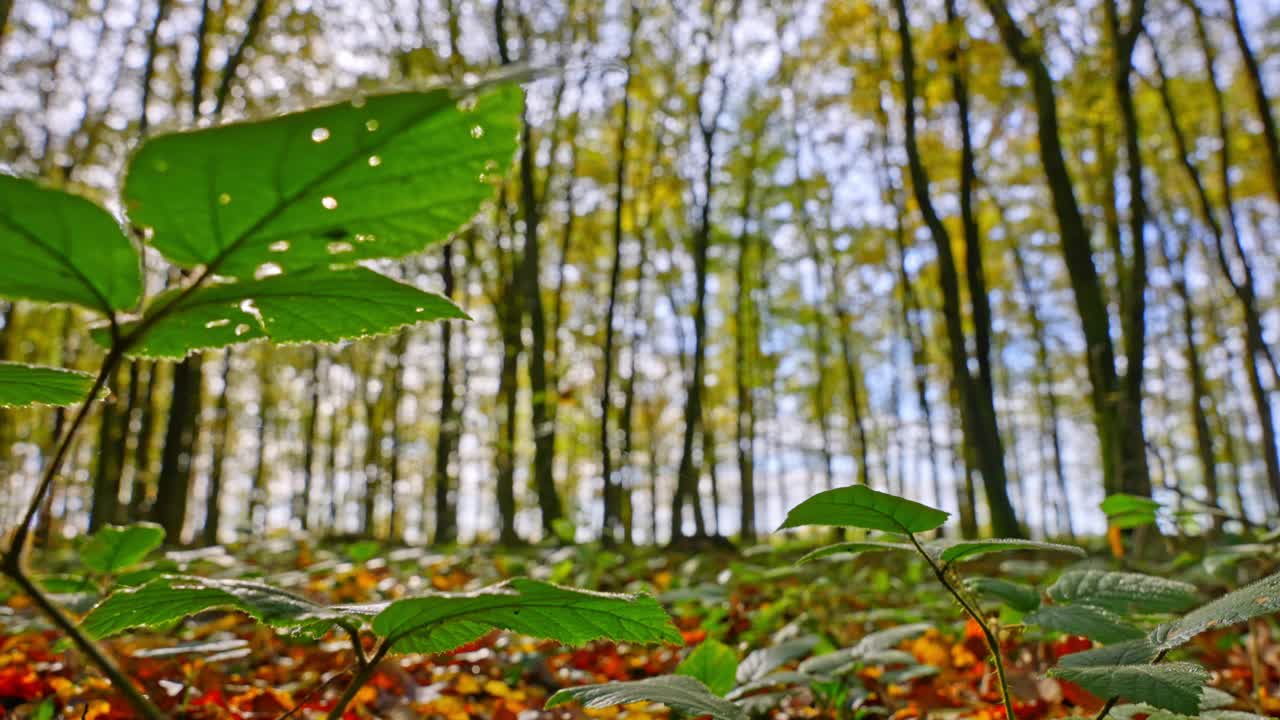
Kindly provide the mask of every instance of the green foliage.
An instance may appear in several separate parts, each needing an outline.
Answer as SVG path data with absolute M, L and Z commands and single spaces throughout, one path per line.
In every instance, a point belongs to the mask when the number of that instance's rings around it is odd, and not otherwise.
M 158 316 L 132 354 L 160 358 L 180 358 L 193 351 L 265 338 L 276 344 L 333 342 L 387 333 L 420 321 L 467 317 L 463 312 L 445 298 L 396 281 L 363 267 L 334 271 L 314 267 L 305 271 L 240 282 L 210 285 L 180 298 L 176 291 L 156 298 L 147 312 Z
M 915 548 L 907 543 L 868 540 L 864 541 L 843 542 L 821 547 L 806 554 L 798 560 L 796 564 L 802 564 L 833 556 L 852 556 L 870 552 L 890 551 L 891 550 L 912 552 Z
M 1128 529 L 1155 524 L 1160 505 L 1152 499 L 1122 493 L 1107 496 L 1100 505 L 1111 526 L 1123 529 Z
M 1280 612 L 1280 573 L 1276 573 L 1230 593 L 1156 629 L 1151 635 L 1151 639 L 1160 650 L 1167 650 L 1180 646 L 1202 632 L 1214 628 L 1221 628 L 1245 622 L 1253 618 Z
M 790 510 L 781 529 L 812 525 L 840 526 L 907 534 L 932 530 L 945 523 L 950 514 L 916 502 L 877 491 L 861 484 L 817 493 Z
M 1067 655 L 1058 660 L 1058 667 L 1090 667 L 1146 664 L 1155 660 L 1160 651 L 1144 636 L 1143 638 L 1110 644 L 1105 646 Z
M 31 181 L 0 174 L 0 297 L 77 305 L 104 313 L 132 308 L 137 302 L 143 289 L 139 255 L 110 214 L 87 199 L 41 186 Z
M 723 697 L 734 688 L 739 667 L 737 656 L 733 649 L 713 639 L 707 639 L 698 645 L 675 669 L 675 674 L 687 676 L 697 679 L 716 695 Z
M 1024 612 L 1031 612 L 1041 605 L 1041 595 L 1036 589 L 1029 586 L 1000 578 L 982 577 L 966 578 L 964 582 L 969 591 L 979 596 L 998 599 L 1014 609 Z
M 1156 665 L 1090 666 L 1086 667 L 1060 666 L 1051 671 L 1054 676 L 1077 684 L 1100 697 L 1119 697 L 1133 701 L 1146 703 L 1159 708 L 1182 714 L 1193 715 L 1199 713 L 1202 691 L 1210 675 L 1197 664 L 1186 662 L 1175 662 Z
M 76 371 L 6 362 L 0 362 L 0 407 L 24 407 L 34 405 L 68 406 L 84 400 L 94 384 L 94 378 L 90 375 Z
M 808 635 L 783 641 L 773 646 L 756 650 L 747 655 L 737 667 L 736 683 L 743 684 L 759 681 L 770 673 L 789 662 L 800 658 L 812 651 L 819 641 L 817 636 Z
M 944 541 L 934 545 L 940 549 L 939 557 L 945 563 L 953 563 L 993 553 L 1033 550 L 1071 554 L 1080 557 L 1086 556 L 1085 551 L 1079 547 L 1055 543 L 1011 538 L 994 538 L 989 539 L 966 541 Z
M 359 606 L 343 606 L 342 610 L 331 609 L 291 593 L 257 582 L 203 578 L 191 576 L 162 576 L 137 587 L 118 590 L 94 607 L 81 624 L 91 636 L 103 638 L 134 628 L 158 628 L 204 611 L 216 609 L 241 611 L 270 626 L 312 636 L 320 635 L 336 622 L 358 620 L 364 613 Z
M 1080 635 L 1102 643 L 1114 643 L 1138 639 L 1145 635 L 1144 631 L 1126 622 L 1115 614 L 1105 609 L 1081 604 L 1073 605 L 1053 605 L 1042 607 L 1024 618 L 1025 622 L 1038 625 L 1046 629 L 1073 635 Z
M 152 230 L 151 244 L 181 267 L 210 266 L 220 275 L 247 278 L 268 262 L 287 270 L 409 255 L 445 238 L 470 218 L 493 193 L 487 178 L 508 165 L 515 149 L 521 102 L 520 87 L 506 83 L 465 101 L 449 89 L 384 95 L 326 106 L 259 122 L 237 124 L 159 137 L 146 142 L 130 162 L 123 195 L 131 220 Z
M 371 628 L 400 652 L 434 653 L 453 649 L 497 628 L 576 645 L 600 638 L 630 642 L 661 642 L 679 644 L 682 638 L 661 606 L 650 596 L 599 593 L 575 590 L 529 579 L 514 579 L 505 583 L 470 593 L 442 594 L 393 601 L 374 618 Z
M 636 681 L 607 683 L 562 689 L 550 697 L 544 706 L 549 709 L 573 701 L 581 702 L 586 708 L 602 708 L 622 704 L 645 702 L 659 703 L 692 717 L 706 715 L 718 720 L 747 720 L 747 713 L 733 703 L 714 694 L 702 683 L 691 677 L 683 675 L 664 675 Z
M 137 523 L 125 527 L 107 526 L 97 531 L 81 550 L 80 558 L 84 565 L 93 571 L 102 574 L 113 574 L 139 563 L 153 550 L 161 546 L 164 540 L 165 532 L 163 528 L 153 523 Z
M 1117 613 L 1169 613 L 1183 611 L 1197 602 L 1196 587 L 1188 583 L 1144 574 L 1095 570 L 1074 570 L 1064 573 L 1047 591 L 1050 597 L 1061 603 L 1075 602 L 1098 606 Z

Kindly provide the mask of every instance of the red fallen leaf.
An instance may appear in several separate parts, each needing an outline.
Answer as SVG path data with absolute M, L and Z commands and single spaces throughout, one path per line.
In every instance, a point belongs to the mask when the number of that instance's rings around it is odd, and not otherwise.
M 706 639 L 707 635 L 707 631 L 701 628 L 696 628 L 694 629 L 681 631 L 684 641 L 686 646 L 696 645 Z
M 1037 720 L 1045 716 L 1050 709 L 1048 704 L 1042 699 L 1038 699 L 1028 702 L 1012 701 L 1013 709 L 1016 720 Z M 997 720 L 1003 720 L 1006 716 L 1005 708 L 1002 703 L 996 703 L 989 710 L 990 714 Z
M 448 654 L 452 656 L 473 652 L 490 646 L 500 633 L 497 629 L 480 638 L 456 648 Z
M 1103 707 L 1104 701 L 1083 688 L 1069 681 L 1059 679 L 1058 682 L 1061 688 L 1064 700 L 1076 706 L 1091 712 L 1095 712 Z
M 213 688 L 188 703 L 193 706 L 200 706 L 211 705 L 223 708 L 228 708 L 228 703 L 220 688 Z
M 42 680 L 36 672 L 28 667 L 14 665 L 0 668 L 0 697 L 11 698 L 19 698 L 29 702 L 41 698 L 50 693 L 51 689 L 46 681 Z
M 1093 643 L 1087 638 L 1080 636 L 1066 636 L 1054 642 L 1050 647 L 1050 649 L 1055 659 L 1059 659 L 1063 656 L 1092 649 Z

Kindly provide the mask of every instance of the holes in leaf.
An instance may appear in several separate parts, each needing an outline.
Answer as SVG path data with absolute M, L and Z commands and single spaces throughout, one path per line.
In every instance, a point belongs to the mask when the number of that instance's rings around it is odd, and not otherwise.
M 218 199 L 218 203 L 223 206 L 229 205 L 233 199 L 229 193 L 224 192 L 219 195 Z
M 328 210 L 333 210 L 337 208 L 338 202 L 336 198 L 332 196 L 324 196 L 321 200 L 321 205 Z
M 370 243 L 376 241 L 376 236 L 369 234 L 356 234 L 354 238 L 355 242 L 360 243 Z
M 483 127 L 479 125 L 474 125 L 470 130 L 470 134 L 473 139 L 480 139 L 484 137 L 485 132 Z
M 316 143 L 322 143 L 328 140 L 330 136 L 330 131 L 324 127 L 318 127 L 313 129 L 310 136 L 312 141 Z
M 462 112 L 469 112 L 475 109 L 477 102 L 476 96 L 472 95 L 458 101 L 457 106 L 458 110 Z
M 415 307 L 415 313 L 421 313 L 425 311 L 425 307 Z
M 267 248 L 274 253 L 280 253 L 287 252 L 290 248 L 290 243 L 286 240 L 281 240 L 271 243 Z
M 236 326 L 234 330 L 235 335 L 238 337 L 242 336 L 249 332 L 251 328 L 248 324 L 242 323 Z
M 343 241 L 335 241 L 327 244 L 326 249 L 329 254 L 334 255 L 348 253 L 354 251 L 354 247 L 351 243 Z
M 379 155 L 371 155 L 368 159 L 368 165 L 371 167 L 377 167 L 381 165 L 382 161 Z
M 206 329 L 212 329 L 226 326 L 230 324 L 230 320 L 226 318 L 221 319 L 213 320 L 206 323 L 205 326 Z
M 358 95 L 353 97 L 351 101 L 351 106 L 356 109 L 363 108 L 366 103 L 366 99 L 363 95 Z
M 283 270 L 280 265 L 273 262 L 267 262 L 257 267 L 254 274 L 255 278 L 259 280 L 269 277 L 282 274 Z
M 369 132 L 376 132 L 379 128 L 379 121 L 374 118 L 369 118 L 365 123 L 366 130 Z

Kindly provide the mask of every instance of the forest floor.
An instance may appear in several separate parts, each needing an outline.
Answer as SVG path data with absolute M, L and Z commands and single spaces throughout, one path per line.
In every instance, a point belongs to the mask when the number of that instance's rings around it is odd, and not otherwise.
M 877 656 L 841 669 L 830 677 L 759 692 L 758 715 L 782 718 L 885 718 L 964 717 L 1003 720 L 1005 714 L 980 630 L 934 582 L 921 563 L 895 555 L 867 555 L 852 561 L 795 565 L 796 549 L 756 548 L 745 553 L 686 556 L 640 548 L 619 552 L 588 545 L 508 551 L 472 547 L 450 555 L 419 548 L 382 549 L 370 544 L 314 547 L 295 538 L 279 538 L 234 553 L 262 560 L 250 564 L 220 550 L 171 554 L 164 562 L 204 575 L 259 578 L 322 602 L 350 603 L 392 599 L 426 591 L 470 589 L 520 574 L 585 588 L 654 592 L 671 613 L 689 648 L 713 637 L 744 655 L 787 641 L 808 638 L 807 651 L 787 661 L 782 670 L 857 643 L 870 633 L 906 624 L 925 623 Z M 492 718 L 499 720 L 668 717 L 665 707 L 639 704 L 588 711 L 574 703 L 543 711 L 543 702 L 562 686 L 641 678 L 671 672 L 687 652 L 685 648 L 597 643 L 574 649 L 496 631 L 449 654 L 385 659 L 347 711 L 346 718 Z M 236 612 L 210 612 L 162 632 L 130 633 L 107 642 L 128 673 L 174 718 L 322 718 L 332 707 L 353 664 L 353 647 L 345 637 L 332 634 L 318 641 L 284 637 Z M 133 717 L 129 708 L 57 633 L 42 622 L 23 595 L 12 593 L 0 608 L 0 714 L 6 717 L 104 719 Z M 1092 647 L 1091 641 L 1021 626 L 1019 615 L 1007 609 L 995 610 L 1019 720 L 1095 715 L 1103 702 L 1073 684 L 1045 675 L 1058 657 Z M 1280 648 L 1270 620 L 1202 635 L 1182 652 L 1210 669 L 1222 708 L 1280 717 Z M 996 575 L 1043 588 L 1066 563 L 1034 557 L 977 563 L 965 574 Z M 72 611 L 85 611 L 94 599 L 71 593 L 60 598 Z M 1114 564 L 1114 560 L 1092 559 L 1090 565 Z

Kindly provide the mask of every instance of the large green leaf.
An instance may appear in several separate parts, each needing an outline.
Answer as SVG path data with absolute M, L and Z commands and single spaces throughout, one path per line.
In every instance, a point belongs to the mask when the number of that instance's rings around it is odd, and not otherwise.
M 7 362 L 0 362 L 0 407 L 23 407 L 33 405 L 68 406 L 84 400 L 94 384 L 93 376 L 77 371 Z
M 992 539 L 956 541 L 946 541 L 930 544 L 939 549 L 941 560 L 946 563 L 952 563 L 992 553 L 1009 552 L 1024 550 L 1034 550 L 1072 554 L 1081 557 L 1086 556 L 1086 552 L 1079 547 L 1062 544 L 1012 538 L 994 538 Z
M 119 590 L 95 606 L 83 620 L 83 627 L 92 637 L 107 637 L 134 628 L 156 628 L 207 610 L 220 609 L 242 611 L 262 622 L 275 627 L 289 629 L 313 636 L 322 633 L 336 622 L 359 615 L 353 608 L 331 609 L 280 589 L 251 581 L 214 579 L 189 576 L 165 576 L 150 581 L 139 587 Z
M 493 192 L 491 181 L 509 163 L 515 149 L 522 95 L 519 86 L 505 83 L 465 100 L 449 89 L 374 96 L 274 118 L 157 137 L 145 143 L 129 164 L 124 193 L 129 218 L 152 231 L 151 243 L 169 259 L 185 268 L 205 264 L 224 276 L 249 277 L 267 262 L 287 270 L 376 258 L 407 256 L 447 237 L 472 217 Z
M 1245 622 L 1253 618 L 1280 612 L 1280 573 L 1276 573 L 1225 595 L 1193 611 L 1178 619 L 1160 626 L 1153 631 L 1150 639 L 1162 650 L 1171 649 L 1183 644 L 1202 632 L 1214 628 L 1221 628 Z
M 982 577 L 973 577 L 964 579 L 965 586 L 972 592 L 981 597 L 994 598 L 1001 600 L 1011 608 L 1024 612 L 1029 612 L 1040 606 L 1041 600 L 1040 593 L 1033 587 L 1000 578 Z
M 342 270 L 313 269 L 256 280 L 210 285 L 180 299 L 171 294 L 159 297 L 148 312 L 160 315 L 130 352 L 136 355 L 161 358 L 180 358 L 195 350 L 213 348 L 264 338 L 276 343 L 328 343 L 386 333 L 416 322 L 446 318 L 466 318 L 466 314 L 445 298 L 399 282 L 368 269 L 361 267 Z
M 691 717 L 709 716 L 717 720 L 747 720 L 747 714 L 735 704 L 715 695 L 703 684 L 694 678 L 682 675 L 664 675 L 636 681 L 607 683 L 561 689 L 547 700 L 545 708 L 549 709 L 573 701 L 581 702 L 586 708 L 596 709 L 641 702 L 659 703 Z
M 837 543 L 816 549 L 798 559 L 797 564 L 803 564 L 820 559 L 841 555 L 856 555 L 869 552 L 896 551 L 914 551 L 915 547 L 908 543 L 868 540 Z
M 1148 664 L 1156 658 L 1159 651 L 1146 637 L 1112 644 L 1062 656 L 1058 662 L 1059 667 L 1087 667 Z
M 1024 622 L 1041 626 L 1046 629 L 1073 635 L 1080 635 L 1096 641 L 1110 644 L 1142 638 L 1145 634 L 1144 631 L 1128 623 L 1108 610 L 1081 604 L 1073 605 L 1049 605 L 1025 616 Z
M 1054 676 L 1077 684 L 1100 697 L 1119 697 L 1130 701 L 1147 703 L 1159 708 L 1193 716 L 1199 712 L 1202 691 L 1209 679 L 1209 674 L 1199 665 L 1187 661 L 1152 665 L 1138 665 L 1079 667 L 1057 667 L 1051 671 Z
M 714 694 L 722 697 L 734 688 L 739 665 L 737 655 L 733 649 L 713 639 L 708 639 L 699 644 L 675 669 L 675 674 L 688 676 L 699 680 Z
M 820 525 L 853 527 L 897 533 L 925 532 L 941 526 L 950 515 L 946 512 L 909 500 L 877 491 L 861 484 L 817 493 L 790 510 L 782 526 L 783 529 L 811 525 Z
M 756 650 L 747 655 L 738 666 L 736 674 L 736 682 L 742 684 L 759 680 L 788 662 L 803 657 L 813 650 L 820 640 L 817 636 L 807 635 L 783 641 L 773 646 Z
M 139 254 L 109 213 L 87 199 L 41 186 L 31 181 L 0 174 L 0 297 L 79 305 L 105 313 L 131 308 L 137 303 L 142 287 Z
M 1197 598 L 1195 585 L 1145 574 L 1096 570 L 1073 570 L 1063 574 L 1046 592 L 1056 601 L 1065 603 L 1078 602 L 1097 606 L 1123 614 L 1135 612 L 1160 613 L 1179 612 L 1195 604 Z
M 534 580 L 518 578 L 492 587 L 469 593 L 444 593 L 394 601 L 373 619 L 373 629 L 378 635 L 389 638 L 398 652 L 437 653 L 453 649 L 497 628 L 578 645 L 600 637 L 617 641 L 682 643 L 683 639 L 662 607 L 650 596 L 600 593 L 572 589 Z
M 99 573 L 116 573 L 141 561 L 149 553 L 164 542 L 165 532 L 161 526 L 151 523 L 137 523 L 127 526 L 106 526 L 97 531 L 81 550 L 80 559 L 88 568 Z

